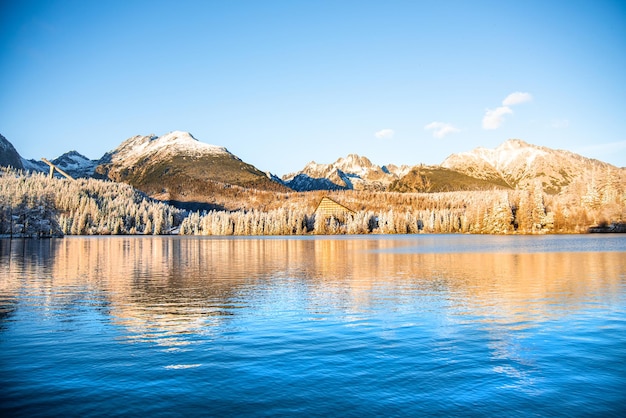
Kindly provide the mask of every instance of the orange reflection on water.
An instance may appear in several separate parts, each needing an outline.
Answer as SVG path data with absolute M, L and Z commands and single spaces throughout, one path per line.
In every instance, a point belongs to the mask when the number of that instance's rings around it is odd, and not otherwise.
M 210 334 L 212 327 L 237 314 L 238 309 L 272 301 L 259 302 L 260 289 L 298 285 L 300 289 L 285 296 L 288 304 L 296 298 L 308 305 L 311 312 L 323 313 L 330 309 L 351 312 L 426 305 L 433 300 L 444 301 L 442 314 L 468 320 L 505 324 L 511 327 L 524 327 L 526 322 L 548 320 L 592 303 L 600 303 L 622 291 L 626 275 L 626 257 L 620 252 L 455 253 L 396 250 L 406 244 L 391 239 L 363 238 L 257 239 L 170 237 L 69 237 L 62 240 L 40 241 L 14 241 L 9 249 L 4 239 L 0 253 L 8 271 L 8 279 L 0 280 L 0 290 L 5 300 L 15 298 L 25 289 L 47 295 L 50 304 L 60 288 L 66 296 L 69 289 L 88 289 L 109 302 L 109 313 L 115 322 L 129 329 L 136 338 L 174 347 L 190 343 L 184 336 L 191 334 Z

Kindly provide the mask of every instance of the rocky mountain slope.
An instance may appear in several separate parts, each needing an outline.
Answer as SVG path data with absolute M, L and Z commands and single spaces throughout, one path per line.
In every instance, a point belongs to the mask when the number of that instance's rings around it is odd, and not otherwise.
M 245 194 L 245 188 L 271 191 L 350 190 L 409 192 L 439 192 L 534 188 L 539 182 L 546 193 L 555 194 L 568 191 L 594 200 L 592 189 L 610 196 L 626 180 L 626 169 L 588 158 L 566 151 L 533 145 L 517 139 L 508 140 L 494 149 L 480 148 L 451 155 L 440 166 L 377 166 L 365 157 L 351 154 L 330 164 L 309 163 L 301 171 L 287 175 L 280 179 L 265 173 L 242 161 L 223 147 L 202 143 L 186 132 L 176 131 L 160 136 L 135 136 L 123 142 L 114 150 L 106 154 L 98 161 L 90 160 L 75 151 L 71 151 L 51 161 L 74 177 L 97 177 L 130 184 L 156 198 L 176 202 L 196 202 L 222 208 L 215 200 L 215 195 L 228 196 L 234 206 Z M 22 159 L 8 140 L 0 135 L 0 165 L 47 172 L 49 167 L 40 161 Z
M 367 158 L 350 153 L 346 158 L 341 158 L 330 164 L 319 164 L 313 161 L 306 165 L 301 171 L 283 176 L 282 181 L 293 190 L 301 191 L 322 190 L 386 190 L 390 184 L 408 172 L 409 166 L 398 167 L 394 165 L 380 166 L 374 164 Z
M 78 152 L 73 150 L 68 152 L 53 160 L 51 162 L 75 178 L 83 177 L 85 178 L 93 176 L 95 169 L 99 162 L 98 160 L 91 160 Z
M 295 190 L 301 191 L 318 190 L 366 190 L 408 192 L 436 192 L 469 191 L 504 189 L 527 189 L 533 187 L 539 182 L 546 193 L 555 194 L 565 190 L 574 183 L 580 188 L 580 183 L 595 177 L 600 183 L 623 177 L 625 170 L 600 161 L 587 158 L 571 152 L 533 145 L 518 139 L 510 139 L 494 149 L 478 148 L 468 152 L 452 154 L 439 166 L 426 166 L 422 165 L 397 167 L 391 165 L 380 167 L 373 164 L 367 158 L 352 154 L 331 164 L 308 163 L 301 171 L 284 176 L 283 180 L 286 185 Z
M 160 136 L 136 136 L 128 139 L 115 149 L 103 156 L 95 170 L 94 176 L 130 184 L 156 198 L 169 201 L 206 203 L 211 201 L 216 188 L 220 189 L 232 185 L 263 190 L 288 191 L 286 187 L 270 179 L 267 174 L 244 162 L 223 147 L 202 143 L 187 132 L 176 131 Z
M 98 164 L 98 160 L 91 160 L 76 151 L 70 151 L 50 161 L 73 178 L 88 178 L 93 176 L 95 168 Z M 35 172 L 49 172 L 49 167 L 44 161 L 31 159 L 27 160 L 22 158 L 23 169 Z M 55 171 L 55 175 L 59 176 Z
M 478 148 L 471 151 L 450 155 L 440 166 L 474 178 L 497 184 L 504 184 L 512 188 L 526 188 L 538 181 L 542 183 L 545 192 L 555 194 L 560 192 L 577 178 L 586 173 L 592 173 L 593 171 L 622 170 L 609 164 L 596 160 L 587 158 L 571 152 L 562 150 L 557 150 L 530 144 L 518 139 L 510 139 L 494 149 Z
M 459 191 L 479 191 L 499 189 L 510 189 L 509 184 L 498 178 L 484 179 L 479 178 L 440 166 L 424 166 L 422 165 L 414 167 L 404 176 L 389 185 L 388 191 L 399 192 L 406 192 L 429 193 Z
M 306 190 L 321 187 L 340 191 L 303 193 L 275 193 L 290 189 L 231 154 L 226 148 L 201 143 L 186 132 L 173 132 L 162 136 L 137 136 L 129 139 L 99 160 L 94 175 L 116 182 L 59 181 L 41 176 L 6 175 L 7 171 L 1 170 L 0 227 L 9 234 L 44 235 L 55 229 L 52 220 L 56 219 L 63 233 L 91 234 L 144 233 L 161 233 L 172 229 L 172 213 L 180 213 L 185 219 L 184 233 L 243 234 L 364 233 L 468 232 L 473 233 L 566 233 L 623 231 L 626 202 L 626 170 L 569 152 L 531 145 L 519 140 L 510 140 L 494 149 L 478 148 L 472 151 L 452 155 L 440 166 L 378 167 L 366 158 L 352 155 L 327 165 L 311 163 L 301 172 L 285 180 L 294 187 Z M 325 194 L 358 212 L 347 224 L 312 222 L 311 215 Z M 0 137 L 0 163 L 18 168 L 21 162 L 25 169 L 49 170 L 43 162 L 22 159 L 5 137 Z M 53 160 L 64 170 L 72 172 L 74 176 L 89 174 L 96 164 L 74 151 Z M 111 203 L 127 205 L 129 200 L 120 199 L 121 183 L 129 183 L 141 201 L 151 204 L 155 210 L 133 209 L 126 217 L 121 209 L 112 207 Z M 186 209 L 219 209 L 205 214 L 171 211 L 171 207 L 146 198 L 137 189 Z M 46 194 L 45 187 L 53 187 L 54 191 Z M 92 199 L 92 203 L 84 204 L 84 198 Z
M 23 169 L 22 159 L 19 154 L 13 146 L 4 136 L 0 135 L 0 166 L 9 166 L 18 169 Z
M 76 151 L 70 151 L 50 161 L 62 170 L 74 178 L 88 178 L 93 176 L 95 168 L 98 164 L 98 160 L 91 160 Z M 31 160 L 22 159 L 24 169 L 31 171 L 49 172 L 49 167 L 45 162 L 31 159 Z

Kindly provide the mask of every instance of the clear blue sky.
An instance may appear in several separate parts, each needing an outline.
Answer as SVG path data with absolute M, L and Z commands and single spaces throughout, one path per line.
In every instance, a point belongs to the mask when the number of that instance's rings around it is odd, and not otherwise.
M 566 149 L 626 167 L 626 1 L 530 1 L 296 1 L 256 1 L 14 0 L 0 0 L 0 131 L 25 158 L 56 157 L 72 148 L 95 160 L 133 135 L 163 134 L 175 130 L 189 131 L 202 142 L 224 146 L 248 163 L 280 175 L 301 169 L 309 160 L 327 164 L 351 152 L 366 156 L 378 164 L 439 164 L 450 154 L 482 146 L 492 148 L 512 137 L 557 149 Z

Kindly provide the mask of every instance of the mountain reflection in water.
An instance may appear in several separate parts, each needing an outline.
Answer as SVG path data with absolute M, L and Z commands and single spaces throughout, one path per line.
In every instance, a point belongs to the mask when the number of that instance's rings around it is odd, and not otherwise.
M 116 344 L 130 345 L 145 344 L 172 352 L 190 353 L 188 360 L 163 364 L 165 370 L 201 370 L 217 361 L 206 359 L 206 350 L 217 345 L 256 348 L 246 359 L 280 354 L 287 359 L 297 347 L 308 354 L 295 362 L 307 362 L 318 349 L 321 360 L 339 348 L 331 344 L 347 344 L 361 356 L 375 352 L 376 366 L 388 359 L 387 367 L 399 367 L 414 358 L 410 350 L 428 350 L 433 362 L 427 368 L 456 367 L 469 371 L 465 385 L 484 373 L 483 379 L 503 379 L 490 390 L 511 390 L 531 396 L 544 396 L 549 390 L 541 388 L 542 357 L 527 344 L 541 344 L 541 338 L 554 338 L 564 321 L 579 321 L 582 332 L 547 356 L 554 362 L 579 339 L 597 338 L 594 312 L 612 313 L 600 326 L 611 332 L 625 327 L 626 273 L 626 239 L 619 237 L 559 236 L 545 237 L 439 236 L 410 236 L 218 238 L 178 237 L 70 237 L 60 240 L 0 240 L 0 264 L 6 273 L 0 283 L 0 336 L 20 321 L 57 321 L 61 331 L 71 331 L 81 324 L 97 334 L 99 327 L 113 326 Z M 624 335 L 613 339 L 616 360 L 626 360 Z M 437 409 L 399 411 L 435 413 L 450 412 L 443 398 Z M 302 373 L 279 363 L 286 374 Z M 376 340 L 381 347 L 367 349 Z M 21 310 L 30 314 L 18 320 Z M 337 372 L 350 365 L 344 362 Z

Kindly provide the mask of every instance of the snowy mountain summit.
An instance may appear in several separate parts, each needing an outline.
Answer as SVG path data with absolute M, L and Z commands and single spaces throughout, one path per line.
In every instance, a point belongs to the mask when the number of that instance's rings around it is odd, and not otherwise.
M 160 136 L 151 135 L 145 136 L 138 135 L 130 138 L 123 142 L 114 150 L 106 154 L 101 161 L 103 163 L 124 162 L 124 165 L 134 164 L 147 158 L 161 158 L 170 157 L 175 155 L 190 156 L 230 154 L 226 148 L 219 146 L 206 144 L 199 141 L 188 132 L 178 131 L 174 131 L 167 134 Z
M 491 181 L 503 180 L 512 188 L 524 188 L 537 181 L 543 182 L 546 192 L 557 193 L 583 172 L 611 168 L 610 164 L 587 158 L 568 151 L 554 149 L 530 144 L 518 139 L 509 139 L 494 149 L 480 147 L 468 152 L 464 152 L 451 155 L 440 166 L 477 178 Z
M 161 136 L 152 135 L 131 137 L 123 142 L 114 150 L 104 155 L 95 171 L 97 177 L 128 183 L 152 196 L 163 200 L 187 202 L 209 202 L 213 193 L 213 188 L 230 185 L 267 190 L 287 190 L 284 186 L 271 180 L 266 174 L 253 166 L 244 162 L 224 147 L 202 143 L 187 132 L 175 131 Z
M 238 192 L 231 185 L 249 189 L 286 192 L 290 189 L 298 191 L 321 190 L 354 190 L 412 192 L 442 192 L 505 189 L 535 189 L 538 183 L 547 194 L 557 194 L 598 184 L 608 184 L 607 190 L 618 190 L 617 184 L 623 183 L 624 169 L 570 152 L 530 144 L 518 139 L 511 139 L 492 149 L 478 147 L 471 151 L 452 154 L 439 166 L 378 166 L 367 158 L 356 154 L 350 154 L 329 164 L 308 163 L 301 171 L 285 175 L 280 179 L 243 161 L 222 146 L 210 145 L 199 141 L 188 132 L 175 131 L 162 135 L 133 136 L 124 141 L 115 149 L 107 153 L 98 161 L 91 160 L 73 150 L 51 161 L 74 177 L 93 177 L 127 183 L 155 198 L 168 201 L 213 204 L 216 194 L 227 190 L 235 196 Z M 36 172 L 49 172 L 49 168 L 43 161 L 23 159 L 8 140 L 0 135 L 0 165 Z
M 307 164 L 301 171 L 283 176 L 283 180 L 287 186 L 297 191 L 318 190 L 337 190 L 344 189 L 367 190 L 383 190 L 393 181 L 409 171 L 407 166 L 399 167 L 392 165 L 382 167 L 374 164 L 367 158 L 356 154 L 349 154 L 346 158 L 341 158 L 330 164 L 319 164 L 314 161 Z
M 98 160 L 91 160 L 76 151 L 70 151 L 51 161 L 54 163 L 54 164 L 75 178 L 82 177 L 89 177 L 93 175 L 95 168 L 98 164 Z

